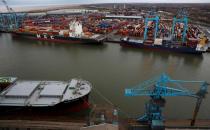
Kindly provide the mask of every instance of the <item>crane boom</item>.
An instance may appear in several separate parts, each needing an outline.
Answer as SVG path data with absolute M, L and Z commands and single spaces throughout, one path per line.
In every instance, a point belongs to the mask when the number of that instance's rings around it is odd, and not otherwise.
M 9 13 L 14 12 L 14 10 L 8 6 L 7 2 L 5 1 L 7 0 L 2 0 L 3 3 L 7 9 L 7 10 Z
M 204 85 L 205 86 L 206 86 L 206 82 L 204 81 L 193 81 L 179 80 L 175 80 L 171 79 L 168 75 L 164 74 L 162 74 L 162 75 L 155 78 L 151 80 L 144 81 L 142 84 L 133 88 L 125 89 L 125 95 L 128 96 L 163 96 L 161 97 L 170 96 L 188 96 L 192 97 L 199 98 L 199 97 L 196 92 L 192 92 L 192 91 L 182 86 L 180 83 L 199 83 Z M 169 86 L 173 84 L 173 87 Z

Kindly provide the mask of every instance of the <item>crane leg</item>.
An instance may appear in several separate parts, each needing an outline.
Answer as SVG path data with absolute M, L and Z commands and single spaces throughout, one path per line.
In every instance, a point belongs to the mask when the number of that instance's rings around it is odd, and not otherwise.
M 200 99 L 197 99 L 197 102 L 194 110 L 193 117 L 191 121 L 191 126 L 194 126 L 197 116 L 197 115 L 199 111 L 202 100 L 202 98 L 198 98 Z

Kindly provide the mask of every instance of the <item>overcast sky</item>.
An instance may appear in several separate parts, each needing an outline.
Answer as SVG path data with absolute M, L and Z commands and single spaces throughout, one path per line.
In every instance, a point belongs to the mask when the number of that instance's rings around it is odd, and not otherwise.
M 210 0 L 7 0 L 8 4 L 11 5 L 40 5 L 57 4 L 84 4 L 89 3 L 87 4 L 92 3 L 119 3 L 123 2 L 121 3 L 127 2 L 125 3 L 134 2 L 142 3 L 140 2 L 147 3 L 210 3 Z M 0 5 L 2 5 L 2 3 L 0 0 Z

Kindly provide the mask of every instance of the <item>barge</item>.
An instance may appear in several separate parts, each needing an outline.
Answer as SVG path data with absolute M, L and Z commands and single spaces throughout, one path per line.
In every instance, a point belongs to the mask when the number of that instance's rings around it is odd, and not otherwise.
M 54 112 L 77 111 L 83 110 L 88 108 L 89 106 L 88 98 L 92 88 L 92 85 L 87 81 L 80 79 L 72 79 L 69 81 L 34 81 L 18 80 L 17 78 L 9 77 L 1 77 L 0 80 L 0 86 L 1 90 L 0 95 L 0 113 L 4 113 L 9 111 L 22 110 L 26 111 L 28 110 L 41 111 L 50 112 L 50 111 Z

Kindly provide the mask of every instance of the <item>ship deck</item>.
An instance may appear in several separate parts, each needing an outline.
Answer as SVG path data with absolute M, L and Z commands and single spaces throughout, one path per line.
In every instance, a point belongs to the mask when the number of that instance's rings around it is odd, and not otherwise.
M 17 81 L 12 84 L 5 89 L 0 93 L 0 106 L 29 106 L 38 107 L 53 106 L 60 103 L 61 102 L 69 101 L 77 99 L 86 95 L 91 91 L 91 85 L 86 81 L 76 79 L 72 79 L 72 80 L 68 82 L 60 81 Z
M 106 36 L 97 34 L 93 35 L 91 38 L 98 40 L 98 41 L 102 41 L 106 39 Z

